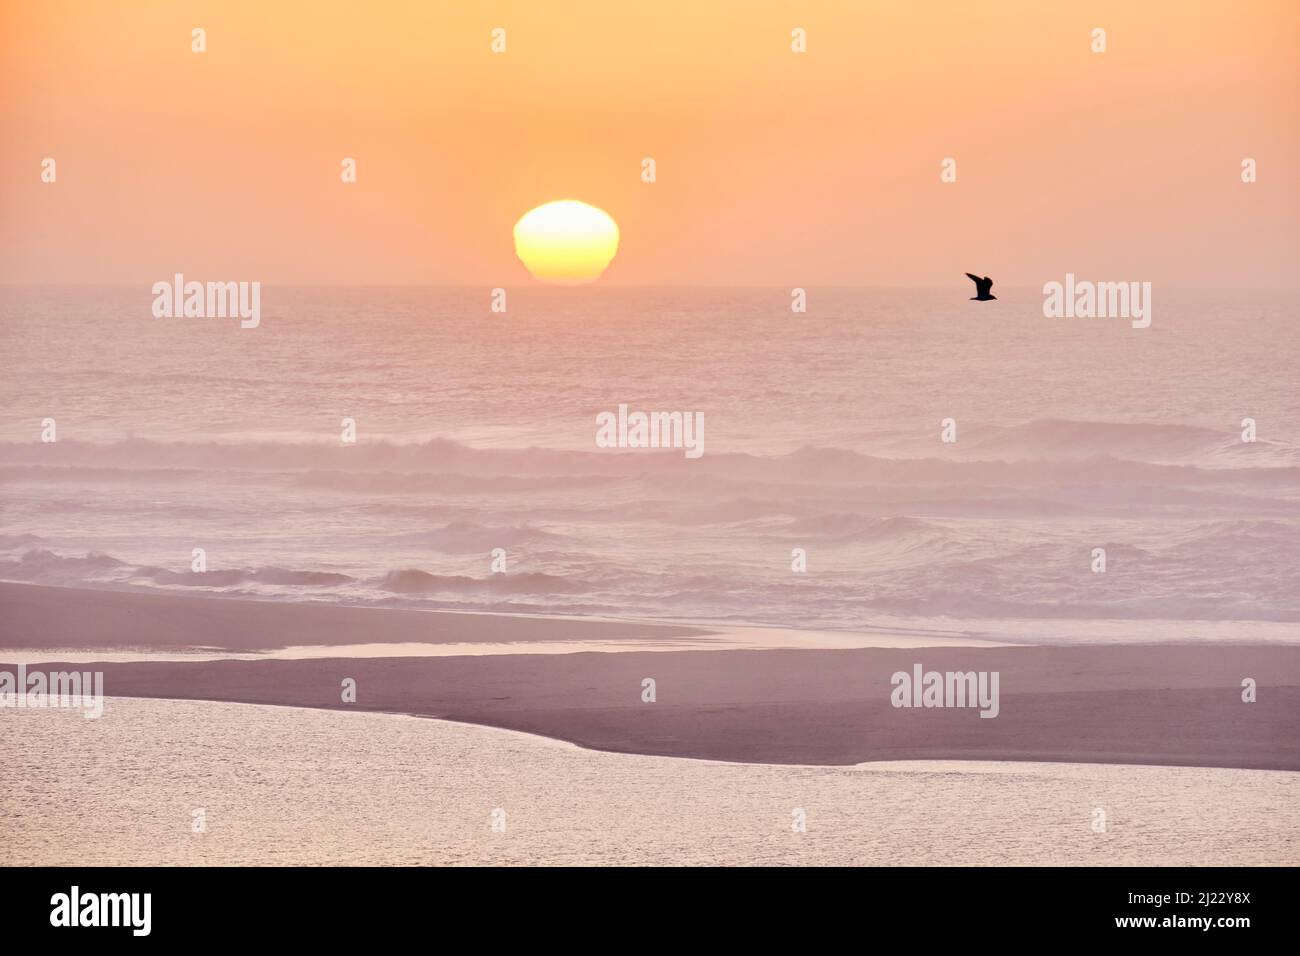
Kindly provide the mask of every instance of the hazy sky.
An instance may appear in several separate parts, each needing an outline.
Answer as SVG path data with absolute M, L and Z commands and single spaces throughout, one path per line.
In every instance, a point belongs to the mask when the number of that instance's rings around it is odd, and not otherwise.
M 150 282 L 182 271 L 190 278 L 305 283 L 531 284 L 513 252 L 511 229 L 519 215 L 548 199 L 577 198 L 606 209 L 620 224 L 623 245 L 603 281 L 629 284 L 948 285 L 968 270 L 994 275 L 1000 284 L 1035 286 L 1065 274 L 1194 286 L 1295 286 L 1300 252 L 1300 5 L 1293 1 L 1153 2 L 718 0 L 570 0 L 371 2 L 53 2 L 5 3 L 0 14 L 0 282 Z M 340 182 L 342 158 L 357 159 L 358 183 Z M 1258 160 L 1258 183 L 1241 183 L 1242 158 Z M 207 53 L 191 53 L 192 28 L 207 29 Z M 807 53 L 791 53 L 792 28 L 807 29 Z M 957 160 L 957 183 L 939 181 L 944 157 Z M 57 160 L 57 183 L 40 182 L 43 158 Z M 507 52 L 492 53 L 490 30 L 505 27 Z M 658 182 L 641 182 L 642 158 L 656 159 Z M 1107 30 L 1107 52 L 1091 52 L 1093 27 Z

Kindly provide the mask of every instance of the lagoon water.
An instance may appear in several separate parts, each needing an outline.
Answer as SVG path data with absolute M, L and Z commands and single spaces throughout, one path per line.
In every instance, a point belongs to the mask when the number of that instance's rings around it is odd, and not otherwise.
M 597 752 L 528 734 L 412 717 L 206 702 L 109 698 L 103 718 L 87 721 L 74 711 L 0 711 L 0 762 L 6 777 L 0 792 L 0 838 L 7 865 L 140 864 L 533 864 L 1300 865 L 1300 774 L 1251 770 L 1038 763 L 923 761 L 828 767 L 749 765 Z M 796 808 L 806 813 L 806 833 L 791 829 Z M 194 810 L 204 810 L 206 832 L 193 833 Z M 492 831 L 493 810 L 504 811 L 505 832 Z M 1105 811 L 1105 833 L 1093 830 L 1096 809 Z

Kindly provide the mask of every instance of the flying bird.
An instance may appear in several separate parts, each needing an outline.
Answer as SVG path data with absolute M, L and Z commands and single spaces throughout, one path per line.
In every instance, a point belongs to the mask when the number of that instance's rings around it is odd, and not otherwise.
M 982 278 L 970 273 L 965 274 L 976 284 L 977 296 L 972 297 L 972 301 L 981 301 L 996 300 L 997 297 L 989 294 L 994 280 L 986 276 Z

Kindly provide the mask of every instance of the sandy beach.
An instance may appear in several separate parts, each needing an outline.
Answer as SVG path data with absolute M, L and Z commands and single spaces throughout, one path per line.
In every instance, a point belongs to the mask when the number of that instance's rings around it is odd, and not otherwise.
M 530 732 L 606 751 L 764 763 L 826 765 L 905 759 L 1030 760 L 1300 770 L 1300 648 L 1278 645 L 1134 645 L 646 651 L 468 655 L 434 658 L 403 657 L 111 662 L 95 665 L 110 697 L 175 698 L 413 714 Z M 649 643 L 705 631 L 649 625 L 305 605 L 116 592 L 94 592 L 5 584 L 0 585 L 0 668 L 24 649 L 49 648 L 48 668 L 60 669 L 59 650 L 132 648 L 146 656 L 152 650 L 199 647 L 268 652 L 287 645 L 429 642 L 645 641 Z M 931 671 L 999 671 L 1002 701 L 997 719 L 981 719 L 976 709 L 899 709 L 890 705 L 890 675 L 919 663 Z M 1249 676 L 1258 682 L 1258 702 L 1242 703 L 1241 681 Z M 357 681 L 357 702 L 342 703 L 340 688 L 346 677 Z M 642 702 L 643 679 L 655 679 L 656 701 Z

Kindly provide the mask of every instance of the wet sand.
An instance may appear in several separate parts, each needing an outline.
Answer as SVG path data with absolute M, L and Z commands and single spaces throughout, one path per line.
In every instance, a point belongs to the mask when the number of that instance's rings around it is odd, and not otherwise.
M 682 638 L 709 635 L 708 629 L 590 620 L 343 606 L 329 603 L 290 603 L 229 598 L 66 588 L 0 582 L 0 648 L 150 649 L 161 651 L 209 648 L 238 652 L 253 652 L 300 646 L 376 643 L 483 643 L 522 641 Z

